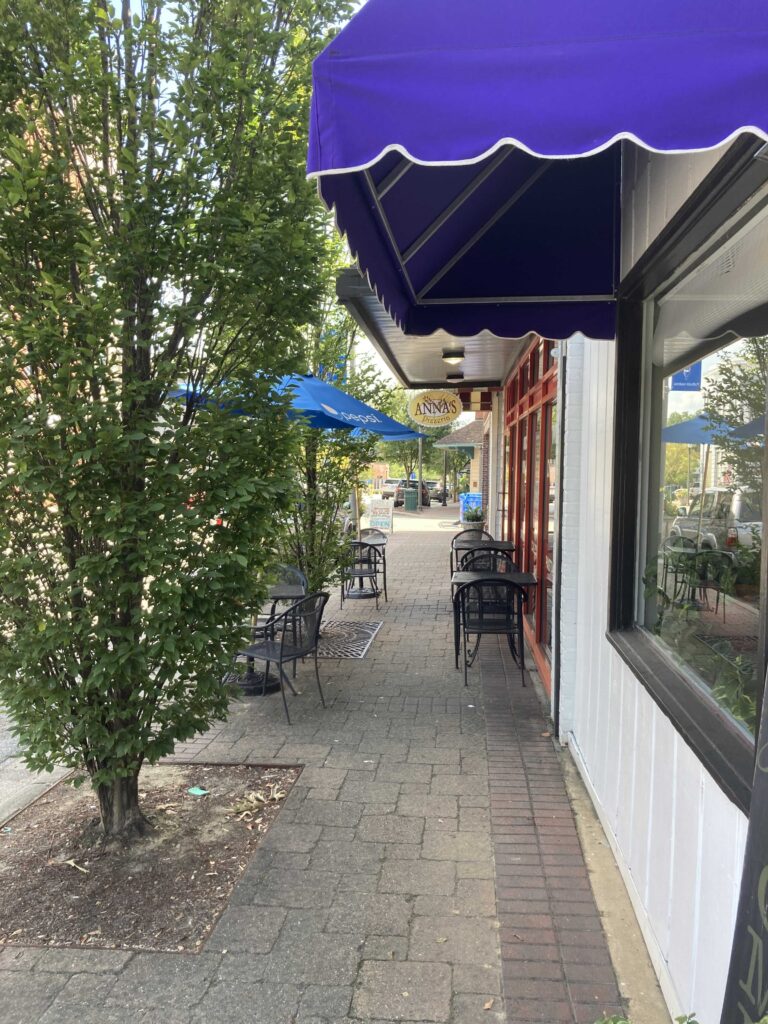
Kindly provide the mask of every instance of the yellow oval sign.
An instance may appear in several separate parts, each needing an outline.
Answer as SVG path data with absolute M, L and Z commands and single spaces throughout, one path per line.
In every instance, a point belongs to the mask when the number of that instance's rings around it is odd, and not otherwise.
M 462 412 L 462 402 L 457 394 L 449 391 L 440 390 L 423 392 L 411 399 L 408 408 L 408 414 L 413 421 L 422 426 L 429 427 L 441 427 L 453 422 Z

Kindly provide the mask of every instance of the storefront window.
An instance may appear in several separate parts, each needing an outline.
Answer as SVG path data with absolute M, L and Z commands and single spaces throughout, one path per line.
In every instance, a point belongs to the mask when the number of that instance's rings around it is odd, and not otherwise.
M 532 572 L 537 577 L 537 586 L 529 589 L 525 620 L 526 639 L 532 649 L 545 685 L 549 686 L 549 665 L 552 636 L 552 614 L 551 597 L 555 524 L 554 520 L 556 480 L 553 464 L 556 456 L 552 431 L 557 385 L 556 363 L 552 357 L 553 342 L 538 339 L 528 350 L 506 384 L 506 433 L 509 443 L 509 537 L 516 545 L 514 559 L 520 570 Z
M 532 453 L 531 462 L 532 467 L 530 492 L 530 542 L 528 568 L 539 579 L 539 517 L 540 507 L 539 496 L 541 476 L 541 460 L 539 456 L 540 428 L 541 412 L 537 412 L 530 418 L 531 442 Z M 529 594 L 527 614 L 532 625 L 534 625 L 537 607 L 536 587 Z
M 763 528 L 762 504 L 766 389 L 768 385 L 768 338 L 758 336 L 733 340 L 670 373 L 664 368 L 654 374 L 652 413 L 658 452 L 649 509 L 649 550 L 644 580 L 645 625 L 681 669 L 695 680 L 739 725 L 753 735 L 756 728 L 757 697 L 762 680 L 760 571 Z
M 547 501 L 545 546 L 544 550 L 542 599 L 544 603 L 543 614 L 543 642 L 547 649 L 551 649 L 552 639 L 552 628 L 554 561 L 558 478 L 557 477 L 557 402 L 551 402 L 546 407 L 546 441 Z
M 528 447 L 527 442 L 528 438 L 527 421 L 523 420 L 520 425 L 520 449 L 518 483 L 519 488 L 518 495 L 517 544 L 518 544 L 517 561 L 521 568 L 527 564 L 526 552 L 527 544 L 527 510 L 529 505 L 527 483 L 528 455 Z
M 501 530 L 500 535 L 502 539 L 506 539 L 508 519 L 509 483 L 510 475 L 509 469 L 510 451 L 510 439 L 509 435 L 505 433 L 503 441 L 503 453 L 501 479 L 502 490 L 499 495 L 499 513 Z

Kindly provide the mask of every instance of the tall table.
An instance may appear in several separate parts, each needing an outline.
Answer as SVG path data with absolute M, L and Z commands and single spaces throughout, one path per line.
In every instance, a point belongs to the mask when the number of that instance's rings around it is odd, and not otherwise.
M 460 635 L 459 604 L 456 593 L 457 589 L 464 584 L 483 581 L 491 584 L 495 582 L 512 582 L 523 588 L 527 595 L 528 588 L 538 585 L 538 581 L 534 575 L 528 572 L 514 571 L 503 573 L 490 573 L 479 571 L 463 571 L 459 570 L 453 572 L 451 580 L 453 608 L 455 657 L 458 661 L 460 645 Z M 523 645 L 521 636 L 520 651 L 520 668 L 524 670 L 524 658 Z M 488 546 L 495 546 L 488 541 Z

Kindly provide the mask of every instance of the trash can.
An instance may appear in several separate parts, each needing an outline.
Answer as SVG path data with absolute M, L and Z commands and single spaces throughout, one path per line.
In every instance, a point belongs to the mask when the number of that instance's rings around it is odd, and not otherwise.
M 404 510 L 413 512 L 417 511 L 418 505 L 418 490 L 415 488 L 405 488 L 404 493 Z

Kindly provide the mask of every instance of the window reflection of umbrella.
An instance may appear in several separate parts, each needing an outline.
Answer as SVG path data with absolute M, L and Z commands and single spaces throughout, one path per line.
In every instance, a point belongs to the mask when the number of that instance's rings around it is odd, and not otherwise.
M 704 467 L 700 482 L 699 516 L 698 521 L 696 543 L 697 549 L 700 542 L 706 487 L 711 445 L 716 443 L 718 436 L 728 435 L 732 434 L 732 428 L 727 424 L 721 421 L 715 421 L 703 416 L 698 416 L 691 419 L 663 428 L 661 434 L 662 441 L 666 444 L 675 443 L 705 445 L 705 456 Z
M 739 439 L 748 440 L 755 439 L 765 434 L 765 414 L 764 414 L 741 426 L 733 429 L 732 436 Z

